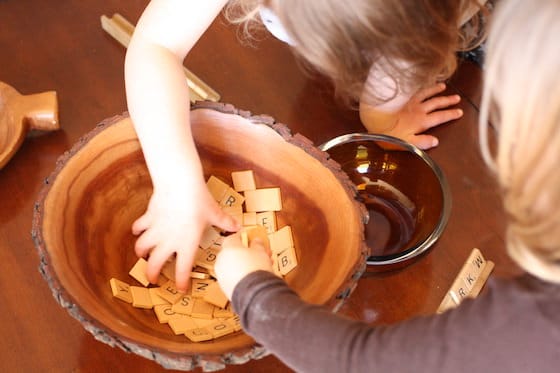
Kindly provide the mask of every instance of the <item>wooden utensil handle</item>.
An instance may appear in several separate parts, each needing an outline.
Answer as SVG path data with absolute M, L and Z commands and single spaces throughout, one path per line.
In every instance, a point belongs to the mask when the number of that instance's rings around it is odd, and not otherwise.
M 30 130 L 52 131 L 60 128 L 58 117 L 58 109 L 57 96 L 55 91 L 49 91 L 35 94 L 25 95 L 18 97 L 15 103 L 18 112 L 23 114 L 23 119 Z

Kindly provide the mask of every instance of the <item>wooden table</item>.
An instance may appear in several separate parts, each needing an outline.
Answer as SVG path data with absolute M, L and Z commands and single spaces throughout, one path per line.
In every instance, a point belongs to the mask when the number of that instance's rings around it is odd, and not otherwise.
M 61 131 L 28 137 L 15 156 L 0 173 L 0 301 L 2 312 L 0 325 L 0 370 L 6 372 L 127 372 L 131 371 L 158 372 L 165 370 L 155 363 L 98 342 L 54 300 L 46 283 L 38 272 L 38 258 L 30 234 L 33 206 L 44 178 L 53 170 L 56 159 L 83 135 L 104 119 L 126 111 L 123 71 L 125 50 L 100 28 L 100 15 L 118 12 L 135 23 L 148 0 L 95 0 L 43 2 L 36 1 L 0 0 L 0 80 L 10 84 L 24 94 L 55 90 L 59 98 Z M 381 274 L 367 273 L 341 311 L 345 315 L 373 324 L 393 323 L 416 315 L 433 313 L 470 252 L 475 246 L 497 264 L 493 275 L 505 277 L 519 272 L 504 253 L 504 219 L 497 187 L 480 159 L 477 142 L 477 105 L 480 94 L 480 68 L 465 62 L 452 82 L 451 91 L 458 91 L 464 97 L 460 106 L 466 112 L 462 119 L 432 130 L 440 139 L 440 146 L 428 152 L 442 168 L 449 180 L 453 197 L 452 215 L 444 234 L 433 248 L 419 260 L 404 269 Z M 244 46 L 237 40 L 235 28 L 219 18 L 200 41 L 186 60 L 186 66 L 222 95 L 222 100 L 257 114 L 268 114 L 319 144 L 338 135 L 362 130 L 357 113 L 346 109 L 335 101 L 328 84 L 304 74 L 285 45 L 269 36 L 252 47 Z M 285 372 L 290 370 L 273 356 L 226 369 L 231 372 Z

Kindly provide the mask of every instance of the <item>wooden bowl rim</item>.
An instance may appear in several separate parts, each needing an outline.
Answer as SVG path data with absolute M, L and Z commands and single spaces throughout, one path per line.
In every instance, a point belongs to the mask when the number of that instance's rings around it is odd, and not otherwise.
M 45 180 L 34 205 L 32 225 L 32 238 L 40 259 L 39 270 L 45 280 L 48 284 L 56 301 L 89 332 L 98 340 L 113 347 L 117 346 L 127 352 L 132 352 L 158 363 L 168 369 L 189 370 L 200 367 L 205 371 L 223 369 L 228 364 L 242 364 L 251 359 L 257 359 L 268 354 L 265 349 L 257 344 L 224 354 L 179 354 L 167 351 L 154 351 L 141 343 L 113 332 L 110 328 L 91 317 L 64 288 L 51 265 L 49 250 L 44 241 L 42 231 L 44 206 L 52 184 L 70 159 L 89 143 L 91 139 L 107 128 L 129 117 L 128 112 L 102 120 L 95 128 L 83 136 L 67 151 L 58 158 L 54 169 Z M 329 154 L 320 150 L 308 139 L 299 133 L 293 136 L 287 126 L 274 120 L 270 115 L 253 115 L 250 111 L 240 110 L 229 104 L 206 101 L 200 101 L 190 106 L 191 110 L 210 109 L 226 114 L 238 115 L 255 124 L 267 125 L 279 134 L 285 141 L 302 149 L 332 172 L 348 195 L 362 222 L 367 222 L 368 214 L 364 205 L 357 200 L 357 189 L 337 162 L 330 158 Z M 369 249 L 366 244 L 362 225 L 360 240 L 361 244 L 359 258 L 342 285 L 324 305 L 334 312 L 338 310 L 357 285 L 357 282 L 365 270 Z

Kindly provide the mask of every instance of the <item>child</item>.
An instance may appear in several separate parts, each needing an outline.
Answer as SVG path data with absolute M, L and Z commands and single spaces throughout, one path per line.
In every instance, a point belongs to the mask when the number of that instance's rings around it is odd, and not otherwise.
M 479 10 L 480 5 L 474 0 L 387 1 L 377 0 L 277 0 L 236 0 L 229 9 L 242 9 L 246 19 L 258 13 L 278 15 L 285 38 L 293 42 L 296 53 L 311 66 L 331 78 L 338 92 L 349 100 L 360 101 L 360 117 L 368 130 L 401 137 L 423 148 L 435 147 L 437 140 L 432 136 L 419 133 L 429 128 L 461 116 L 461 110 L 447 108 L 459 101 L 459 95 L 431 97 L 445 90 L 445 84 L 436 82 L 448 77 L 455 69 L 455 51 L 461 46 L 458 26 Z M 138 256 L 149 256 L 147 275 L 154 282 L 162 266 L 170 256 L 177 254 L 176 279 L 179 290 L 186 290 L 189 273 L 201 234 L 209 224 L 230 231 L 236 231 L 239 227 L 233 219 L 221 211 L 208 192 L 190 129 L 188 89 L 184 83 L 182 61 L 194 44 L 226 4 L 227 0 L 186 1 L 182 0 L 151 0 L 139 21 L 127 52 L 125 74 L 128 108 L 141 144 L 155 189 L 147 210 L 133 225 L 133 233 L 139 236 L 135 248 Z
M 298 372 L 355 372 L 359 371 L 430 372 L 557 372 L 560 364 L 560 172 L 557 165 L 560 160 L 560 53 L 557 40 L 560 30 L 560 0 L 502 0 L 497 6 L 490 32 L 480 123 L 484 140 L 487 128 L 488 113 L 494 113 L 493 119 L 500 132 L 495 160 L 491 156 L 485 141 L 481 144 L 485 157 L 495 170 L 503 191 L 504 206 L 509 220 L 507 231 L 507 249 L 512 258 L 527 272 L 524 276 L 510 280 L 490 279 L 485 292 L 475 300 L 465 300 L 459 307 L 439 315 L 420 317 L 391 326 L 374 327 L 337 316 L 322 308 L 304 303 L 282 280 L 270 273 L 271 261 L 259 242 L 252 242 L 250 249 L 242 248 L 237 234 L 226 238 L 215 266 L 217 277 L 225 293 L 230 297 L 247 333 Z

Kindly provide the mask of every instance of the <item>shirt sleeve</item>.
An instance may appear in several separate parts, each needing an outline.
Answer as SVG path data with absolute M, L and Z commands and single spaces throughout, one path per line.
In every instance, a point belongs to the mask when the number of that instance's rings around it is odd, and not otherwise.
M 517 371 L 521 367 L 539 367 L 536 371 L 549 371 L 560 359 L 552 343 L 525 343 L 529 340 L 541 342 L 554 324 L 543 319 L 535 318 L 536 309 L 532 301 L 514 302 L 521 298 L 517 292 L 501 288 L 498 292 L 491 283 L 485 295 L 474 300 L 466 300 L 457 308 L 438 315 L 418 317 L 390 326 L 373 326 L 332 313 L 323 307 L 306 303 L 279 278 L 268 272 L 260 271 L 246 276 L 235 288 L 232 300 L 234 310 L 239 314 L 244 330 L 267 349 L 291 368 L 299 372 L 374 372 L 378 371 L 415 372 L 423 371 L 428 372 Z

